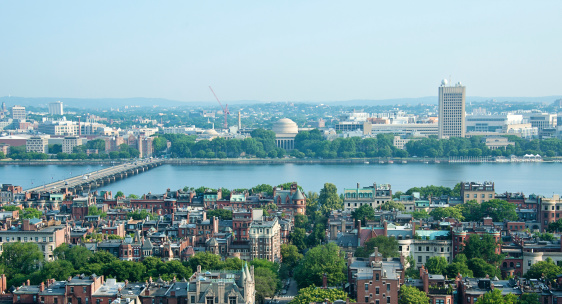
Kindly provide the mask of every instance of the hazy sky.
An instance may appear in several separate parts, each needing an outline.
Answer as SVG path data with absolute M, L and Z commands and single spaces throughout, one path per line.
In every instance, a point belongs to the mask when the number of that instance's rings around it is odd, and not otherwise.
M 460 81 L 467 86 L 467 96 L 542 96 L 562 94 L 562 1 L 311 1 L 52 1 L 0 1 L 0 96 L 51 97 L 157 97 L 188 101 L 215 101 L 207 86 L 212 86 L 221 100 L 302 101 L 323 101 L 434 96 L 442 78 L 452 76 L 453 82 Z

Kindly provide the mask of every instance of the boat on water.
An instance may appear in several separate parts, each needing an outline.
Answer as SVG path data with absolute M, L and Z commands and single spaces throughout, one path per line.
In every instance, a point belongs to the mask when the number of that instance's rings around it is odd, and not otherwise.
M 369 162 L 367 161 L 365 161 L 364 164 L 369 164 Z
M 439 160 L 435 160 L 434 163 L 439 164 L 441 162 Z
M 393 160 L 389 160 L 388 162 L 389 164 L 393 164 L 395 162 Z
M 380 162 L 379 160 L 379 164 L 384 164 L 385 162 L 381 160 Z
M 402 161 L 403 164 L 407 164 L 407 161 L 405 160 Z

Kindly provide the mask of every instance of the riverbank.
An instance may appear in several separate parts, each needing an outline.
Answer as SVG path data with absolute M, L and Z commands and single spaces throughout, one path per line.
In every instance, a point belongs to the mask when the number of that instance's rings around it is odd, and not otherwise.
M 495 160 L 494 158 L 467 158 L 463 159 L 439 158 L 419 158 L 415 157 L 401 158 L 365 158 L 335 159 L 316 159 L 308 158 L 302 159 L 289 157 L 291 158 L 242 158 L 210 159 L 188 158 L 175 158 L 165 159 L 165 164 L 178 165 L 261 165 L 284 164 L 396 164 L 419 163 L 435 164 L 444 163 L 505 163 L 506 161 Z M 4 160 L 0 161 L 0 165 L 34 165 L 38 166 L 45 165 L 116 165 L 133 161 L 128 159 L 120 160 L 64 160 L 49 159 L 45 160 Z M 562 162 L 562 158 L 545 158 L 539 162 Z

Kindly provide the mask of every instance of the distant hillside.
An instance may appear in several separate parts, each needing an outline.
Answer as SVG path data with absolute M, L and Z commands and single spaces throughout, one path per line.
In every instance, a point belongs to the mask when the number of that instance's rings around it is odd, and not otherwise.
M 64 103 L 65 107 L 71 108 L 90 109 L 102 109 L 117 108 L 127 106 L 154 107 L 203 106 L 215 105 L 211 102 L 186 102 L 161 98 L 144 98 L 140 97 L 132 98 L 73 98 L 41 97 L 35 98 L 23 97 L 5 96 L 0 98 L 0 102 L 5 102 L 8 107 L 15 105 L 30 106 L 48 108 L 48 103 L 60 100 Z M 408 105 L 427 104 L 437 104 L 438 100 L 436 95 L 427 97 L 411 98 L 384 99 L 378 100 L 359 100 L 337 101 L 299 101 L 294 103 L 324 104 L 344 106 Z M 489 97 L 467 96 L 467 103 L 474 102 L 481 102 L 493 100 L 497 102 L 509 101 L 510 102 L 528 102 L 551 103 L 558 99 L 562 99 L 562 95 L 555 96 L 531 97 Z M 232 105 L 248 105 L 262 103 L 267 103 L 262 101 L 247 100 L 225 102 Z
M 7 106 L 17 105 L 47 108 L 49 103 L 59 100 L 63 102 L 65 107 L 72 108 L 91 109 L 100 108 L 113 108 L 129 106 L 154 107 L 152 106 L 166 107 L 181 106 L 196 105 L 196 103 L 192 103 L 159 98 L 72 98 L 42 97 L 36 98 L 5 96 L 0 98 L 0 102 L 6 102 Z
M 326 104 L 348 106 L 365 106 L 388 105 L 406 105 L 427 104 L 438 104 L 438 96 L 428 96 L 430 97 L 408 98 L 387 99 L 377 100 L 356 100 L 342 101 L 326 102 Z M 534 102 L 543 103 L 541 102 L 551 103 L 558 99 L 562 99 L 562 95 L 557 95 L 555 96 L 531 97 L 489 97 L 467 96 L 466 101 L 467 103 L 474 102 L 481 102 L 493 100 L 497 102 Z

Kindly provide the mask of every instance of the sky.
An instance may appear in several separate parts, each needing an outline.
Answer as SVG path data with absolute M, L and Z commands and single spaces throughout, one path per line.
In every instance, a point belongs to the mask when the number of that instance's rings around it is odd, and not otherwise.
M 0 1 L 0 96 L 88 98 L 120 98 L 139 97 L 216 102 L 208 86 L 212 86 L 221 101 L 321 101 L 370 100 L 435 96 L 442 78 L 466 84 L 468 96 L 546 96 L 562 94 L 562 21 L 562 1 L 418 1 L 112 1 L 51 1 Z

